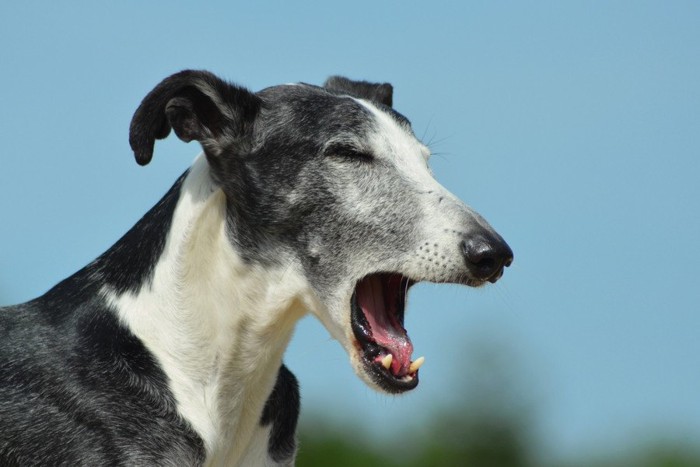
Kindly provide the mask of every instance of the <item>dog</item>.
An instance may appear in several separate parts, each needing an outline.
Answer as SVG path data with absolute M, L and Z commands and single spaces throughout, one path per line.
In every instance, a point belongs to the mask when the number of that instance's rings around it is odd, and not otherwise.
M 417 387 L 422 358 L 413 360 L 413 347 L 403 323 L 408 288 L 420 281 L 463 284 L 476 287 L 498 280 L 514 258 L 511 249 L 484 219 L 435 181 L 428 166 L 429 149 L 416 138 L 407 119 L 392 108 L 393 86 L 332 77 L 322 86 L 295 84 L 275 86 L 254 93 L 205 71 L 185 70 L 166 78 L 147 94 L 133 116 L 129 139 L 137 162 L 143 166 L 152 159 L 155 142 L 173 131 L 183 142 L 198 141 L 204 150 L 165 195 L 143 218 L 104 254 L 36 299 L 0 310 L 0 466 L 60 465 L 265 466 L 293 465 L 296 453 L 295 433 L 300 404 L 297 380 L 281 361 L 297 321 L 310 311 L 346 350 L 355 373 L 370 386 L 385 393 L 401 393 Z

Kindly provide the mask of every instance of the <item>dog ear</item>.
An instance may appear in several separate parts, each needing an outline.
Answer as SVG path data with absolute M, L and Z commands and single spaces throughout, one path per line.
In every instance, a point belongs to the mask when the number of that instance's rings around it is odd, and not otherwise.
M 365 99 L 391 107 L 393 103 L 393 88 L 391 84 L 387 83 L 378 84 L 365 81 L 354 81 L 344 77 L 338 76 L 331 76 L 324 84 L 324 88 L 334 91 L 348 94 L 354 97 Z
M 154 88 L 143 100 L 133 116 L 130 127 L 129 141 L 137 162 L 141 165 L 147 165 L 152 158 L 155 140 L 167 137 L 172 128 L 180 139 L 186 142 L 194 140 L 199 141 L 207 154 L 217 156 L 227 144 L 244 144 L 261 106 L 261 101 L 257 96 L 245 89 L 228 83 L 206 71 L 184 70 L 165 79 Z

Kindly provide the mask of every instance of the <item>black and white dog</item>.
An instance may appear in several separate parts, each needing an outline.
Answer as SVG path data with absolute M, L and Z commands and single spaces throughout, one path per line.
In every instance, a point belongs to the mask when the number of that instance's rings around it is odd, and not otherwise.
M 446 282 L 477 286 L 498 280 L 513 258 L 510 248 L 485 220 L 434 181 L 427 165 L 429 150 L 415 138 L 408 120 L 392 109 L 392 87 L 335 77 L 321 87 L 303 84 L 275 86 L 254 94 L 203 71 L 183 71 L 165 79 L 146 96 L 131 121 L 130 142 L 139 165 L 152 159 L 155 140 L 165 138 L 172 129 L 182 141 L 200 141 L 203 153 L 153 209 L 103 255 L 35 300 L 0 310 L 0 465 L 113 465 L 224 466 L 293 465 L 299 401 L 297 381 L 281 361 L 297 320 L 311 311 L 344 347 L 357 374 L 370 386 L 392 394 L 416 388 L 421 359 L 412 360 L 413 347 L 403 324 L 407 290 L 417 281 Z

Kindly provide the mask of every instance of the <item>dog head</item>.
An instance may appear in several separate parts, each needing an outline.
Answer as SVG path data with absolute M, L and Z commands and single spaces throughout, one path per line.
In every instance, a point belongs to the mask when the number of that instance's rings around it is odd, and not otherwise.
M 238 253 L 248 262 L 269 265 L 295 261 L 314 298 L 311 309 L 336 339 L 344 346 L 358 375 L 375 388 L 396 394 L 417 386 L 419 361 L 412 362 L 412 344 L 403 325 L 407 290 L 418 281 L 444 282 L 478 286 L 498 280 L 513 258 L 510 248 L 485 220 L 435 181 L 428 166 L 429 149 L 415 137 L 408 120 L 392 108 L 392 86 L 333 77 L 322 87 L 301 84 L 276 86 L 254 93 L 225 82 L 205 71 L 184 71 L 167 78 L 148 94 L 133 117 L 129 140 L 140 165 L 151 161 L 155 139 L 166 137 L 172 128 L 181 140 L 201 142 L 214 179 L 226 194 L 230 237 Z

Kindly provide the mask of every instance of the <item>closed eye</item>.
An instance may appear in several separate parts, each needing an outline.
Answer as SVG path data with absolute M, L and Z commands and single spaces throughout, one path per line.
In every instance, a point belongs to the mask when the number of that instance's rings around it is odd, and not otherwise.
M 375 159 L 371 153 L 364 151 L 352 146 L 344 145 L 333 145 L 327 149 L 326 154 L 331 157 L 343 159 L 348 161 L 364 163 L 372 163 Z

